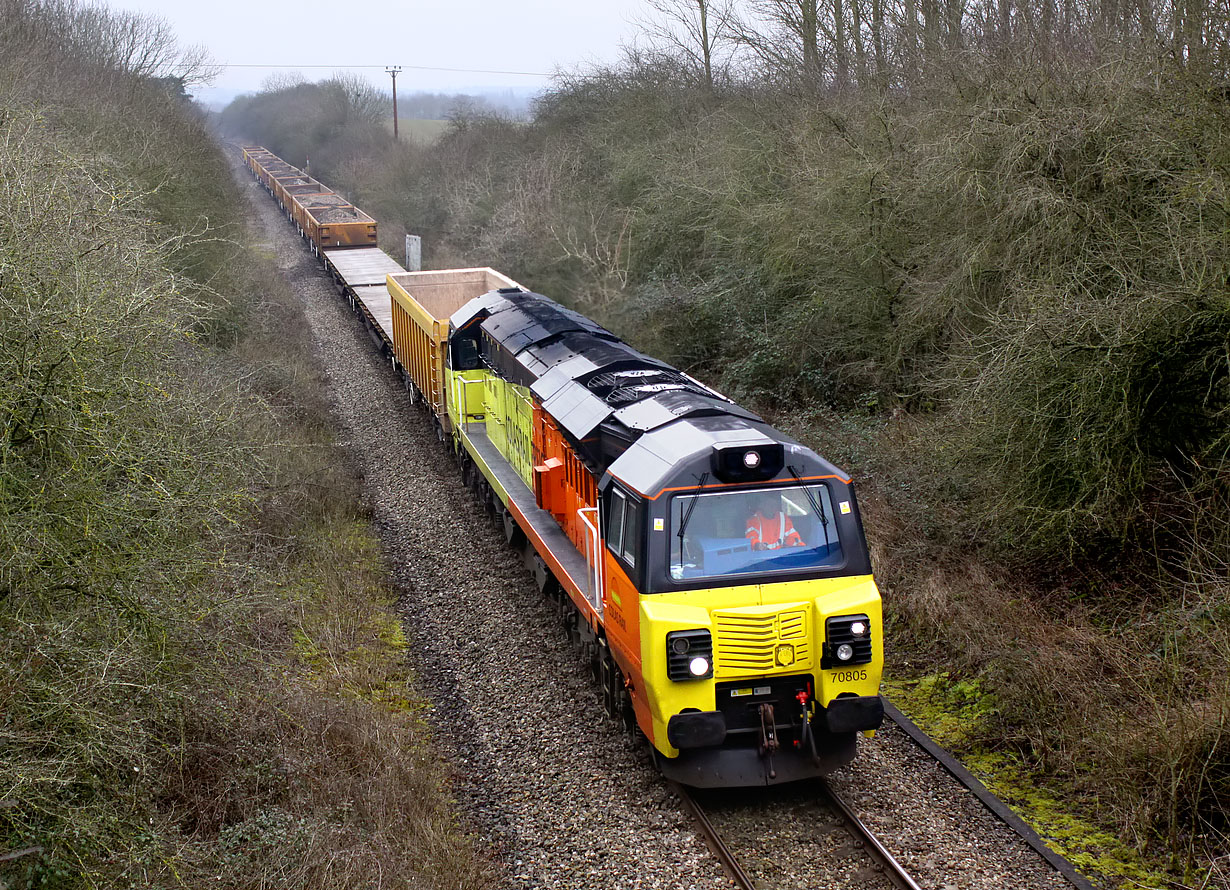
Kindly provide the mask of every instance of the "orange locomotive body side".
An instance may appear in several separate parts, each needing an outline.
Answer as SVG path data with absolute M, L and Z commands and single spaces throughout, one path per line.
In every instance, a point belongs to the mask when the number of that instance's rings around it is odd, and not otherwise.
M 574 546 L 584 554 L 589 532 L 577 515 L 579 510 L 596 508 L 598 501 L 597 482 L 566 440 L 554 422 L 535 399 L 533 407 L 533 441 L 536 482 L 535 493 L 538 505 L 552 514 Z
M 589 531 L 580 520 L 580 510 L 596 507 L 600 501 L 597 481 L 566 439 L 552 418 L 544 412 L 536 398 L 533 407 L 533 443 L 535 459 L 535 495 L 538 506 L 551 513 L 578 551 L 584 554 Z M 612 654 L 631 690 L 644 689 L 640 652 L 640 591 L 618 562 L 604 546 L 601 551 L 603 588 L 602 595 L 603 607 L 601 621 Z M 639 726 L 653 728 L 645 695 L 632 695 L 632 702 Z
M 611 653 L 627 682 L 638 724 L 653 743 L 653 725 L 646 696 L 635 691 L 645 689 L 640 652 L 640 591 L 611 552 L 603 547 L 605 589 L 603 593 L 603 623 Z

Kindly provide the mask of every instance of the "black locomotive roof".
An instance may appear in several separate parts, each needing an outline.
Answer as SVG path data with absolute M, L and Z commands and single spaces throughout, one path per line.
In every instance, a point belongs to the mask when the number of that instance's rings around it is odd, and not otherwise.
M 566 366 L 572 369 L 572 377 L 580 376 L 586 369 L 593 370 L 625 364 L 629 362 L 641 363 L 657 361 L 637 352 L 626 344 L 609 336 L 599 336 L 587 331 L 569 331 L 534 343 L 518 355 L 519 360 L 529 374 L 536 380 L 546 376 L 551 370 Z M 663 363 L 657 362 L 661 367 L 670 367 Z
M 592 321 L 537 294 L 523 292 L 524 296 L 508 300 L 507 305 L 491 313 L 482 326 L 483 331 L 515 355 L 525 348 L 567 332 L 585 332 L 598 339 L 620 342 L 614 335 Z
M 610 471 L 641 493 L 657 492 L 693 462 L 707 460 L 715 448 L 781 443 L 791 451 L 795 464 L 813 474 L 842 475 L 829 463 L 763 422 L 762 418 L 672 366 L 637 351 L 594 322 L 538 294 L 521 290 L 493 291 L 471 300 L 449 319 L 453 332 L 479 324 L 486 340 L 483 355 L 489 366 L 513 382 L 529 386 L 545 409 L 594 467 Z

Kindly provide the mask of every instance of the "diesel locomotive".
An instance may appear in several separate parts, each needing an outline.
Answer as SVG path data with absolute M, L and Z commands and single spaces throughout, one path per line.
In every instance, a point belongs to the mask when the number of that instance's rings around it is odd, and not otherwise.
M 337 242 L 311 244 L 416 398 L 423 401 L 467 480 L 500 516 L 509 542 L 521 548 L 542 590 L 557 594 L 578 637 L 590 651 L 607 709 L 643 731 L 665 776 L 694 787 L 778 784 L 823 774 L 854 757 L 858 734 L 875 732 L 885 713 L 878 693 L 884 656 L 881 607 L 851 479 L 825 459 L 686 373 L 632 348 L 605 328 L 488 268 L 408 273 L 375 247 Z M 244 160 L 263 184 L 266 166 L 294 177 L 267 151 L 251 146 Z

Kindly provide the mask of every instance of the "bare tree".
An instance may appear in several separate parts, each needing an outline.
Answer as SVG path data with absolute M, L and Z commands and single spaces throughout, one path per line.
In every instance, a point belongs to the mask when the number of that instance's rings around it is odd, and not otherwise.
M 698 72 L 702 84 L 711 91 L 714 86 L 715 77 L 721 74 L 729 63 L 738 44 L 739 30 L 734 0 L 646 0 L 654 14 L 640 21 L 645 33 L 655 46 L 682 58 L 689 67 Z
M 819 86 L 824 80 L 826 72 L 825 60 L 832 48 L 822 44 L 822 21 L 827 11 L 820 0 L 749 0 L 748 5 L 754 19 L 741 27 L 741 40 L 773 71 L 799 78 L 810 86 Z M 832 0 L 838 5 L 844 0 Z
M 89 5 L 78 0 L 1 0 L 0 5 L 0 38 L 3 42 L 6 58 L 18 53 L 24 57 L 39 55 L 45 68 L 76 75 L 98 82 L 102 80 L 117 83 L 125 79 L 158 80 L 172 77 L 187 85 L 206 83 L 220 71 L 201 46 L 181 47 L 166 19 L 154 15 L 113 10 L 101 5 Z
M 296 71 L 276 72 L 268 75 L 261 81 L 260 92 L 269 93 L 292 89 L 308 82 L 302 72 Z
M 351 72 L 340 72 L 321 82 L 320 86 L 332 109 L 332 114 L 340 121 L 352 124 L 360 123 L 379 124 L 391 115 L 391 99 L 389 95 L 376 87 L 363 77 Z

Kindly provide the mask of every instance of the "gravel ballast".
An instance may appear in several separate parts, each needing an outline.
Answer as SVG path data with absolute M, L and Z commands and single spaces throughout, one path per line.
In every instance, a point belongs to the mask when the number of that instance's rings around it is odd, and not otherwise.
M 345 444 L 364 477 L 364 495 L 378 523 L 400 599 L 420 692 L 433 702 L 429 718 L 441 755 L 454 765 L 456 796 L 466 819 L 504 870 L 509 887 L 576 888 L 712 888 L 732 886 L 649 760 L 648 749 L 604 716 L 598 691 L 560 624 L 554 604 L 538 593 L 520 558 L 472 498 L 422 410 L 411 404 L 397 376 L 268 195 L 236 165 L 236 175 L 248 188 L 253 219 L 267 239 L 309 322 Z M 888 725 L 871 741 L 862 741 L 859 760 L 830 780 L 922 886 L 941 890 L 1067 887 L 1065 881 L 894 726 Z M 778 845 L 792 867 L 773 878 L 779 887 L 844 886 L 809 871 L 801 835 L 807 828 L 762 806 L 753 818 L 741 818 L 759 851 Z M 739 837 L 728 838 L 737 854 Z

